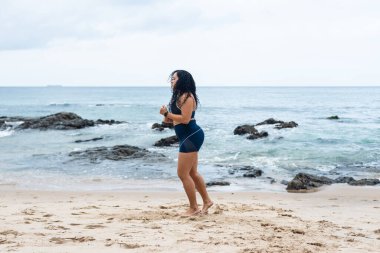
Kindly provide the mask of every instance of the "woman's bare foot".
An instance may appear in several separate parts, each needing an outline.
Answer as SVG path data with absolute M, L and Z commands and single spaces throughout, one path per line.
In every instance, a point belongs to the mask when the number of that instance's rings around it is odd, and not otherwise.
M 204 203 L 201 213 L 203 214 L 207 214 L 208 213 L 208 209 L 214 204 L 210 199 L 209 201 Z
M 195 216 L 201 213 L 201 210 L 197 209 L 199 208 L 193 209 L 195 208 L 189 208 L 185 213 L 181 213 L 181 216 L 185 217 L 194 216 Z

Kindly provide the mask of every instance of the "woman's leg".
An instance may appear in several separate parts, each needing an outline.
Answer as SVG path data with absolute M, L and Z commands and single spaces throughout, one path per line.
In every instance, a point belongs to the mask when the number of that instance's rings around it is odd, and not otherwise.
M 200 194 L 203 200 L 203 206 L 202 211 L 203 213 L 207 213 L 207 211 L 213 204 L 207 192 L 205 183 L 203 177 L 197 172 L 198 162 L 198 152 L 196 152 L 196 158 L 192 167 L 190 171 L 190 175 L 194 182 L 196 188 Z
M 191 176 L 190 175 L 190 171 L 194 163 L 195 156 L 196 152 L 187 153 L 179 152 L 178 159 L 178 164 L 177 173 L 182 182 L 190 204 L 190 209 L 184 214 L 190 215 L 198 213 L 199 211 L 196 199 L 195 184 Z

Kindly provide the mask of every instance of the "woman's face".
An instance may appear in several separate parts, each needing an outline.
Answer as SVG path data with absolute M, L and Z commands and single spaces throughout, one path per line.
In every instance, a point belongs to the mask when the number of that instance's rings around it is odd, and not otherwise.
M 171 88 L 174 89 L 175 85 L 178 80 L 178 76 L 176 71 L 172 76 L 171 79 Z

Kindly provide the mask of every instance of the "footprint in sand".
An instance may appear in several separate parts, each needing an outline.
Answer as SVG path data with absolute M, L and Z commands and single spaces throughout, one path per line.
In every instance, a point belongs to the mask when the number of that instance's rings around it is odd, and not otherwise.
M 93 205 L 91 206 L 89 206 L 77 208 L 73 208 L 73 210 L 89 209 L 100 209 L 100 207 Z
M 94 241 L 95 239 L 95 238 L 88 236 L 83 236 L 81 237 L 71 237 L 67 238 L 55 237 L 51 238 L 49 241 L 54 243 L 57 244 L 62 244 L 70 240 L 70 241 L 77 242 L 83 242 Z
M 321 243 L 317 242 L 310 242 L 312 243 L 307 243 L 307 244 L 319 247 L 323 247 L 325 246 Z
M 38 218 L 24 218 L 25 222 L 32 222 L 30 221 L 37 222 L 47 222 L 48 220 L 40 218 L 36 217 Z
M 50 225 L 46 227 L 45 228 L 45 229 L 50 230 L 68 230 L 70 229 L 63 226 L 58 226 Z
M 367 237 L 362 233 L 349 232 L 351 233 L 347 234 L 350 236 L 361 237 Z
M 298 229 L 292 229 L 291 232 L 293 232 L 295 234 L 299 234 L 303 235 L 306 233 L 302 230 Z
M 35 214 L 35 210 L 31 209 L 32 208 L 28 208 L 20 212 L 23 214 L 28 215 L 34 215 Z
M 3 244 L 11 244 L 16 242 L 14 242 L 9 240 L 9 235 L 12 235 L 14 240 L 18 235 L 20 235 L 22 234 L 14 230 L 6 230 L 1 232 L 0 231 L 0 235 L 5 236 L 5 238 L 0 238 L 0 245 Z
M 219 206 L 221 205 L 217 205 L 216 204 L 215 209 L 213 213 L 214 214 L 222 214 L 224 210 Z
M 155 224 L 151 226 L 151 229 L 161 229 L 162 227 L 162 226 Z
M 138 244 L 132 244 L 119 242 L 118 244 L 122 247 L 128 249 L 133 249 L 143 247 L 147 246 L 146 245 Z
M 88 225 L 84 228 L 87 229 L 94 229 L 101 228 L 105 228 L 106 226 L 98 224 L 91 224 L 93 225 Z
M 78 213 L 70 213 L 73 215 L 78 215 L 89 214 L 85 212 L 80 212 Z

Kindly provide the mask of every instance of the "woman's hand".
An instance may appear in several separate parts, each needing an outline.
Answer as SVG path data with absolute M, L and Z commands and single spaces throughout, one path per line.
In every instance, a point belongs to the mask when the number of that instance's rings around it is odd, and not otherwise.
M 164 115 L 164 113 L 168 111 L 165 105 L 162 105 L 160 109 L 160 114 L 163 115 Z

